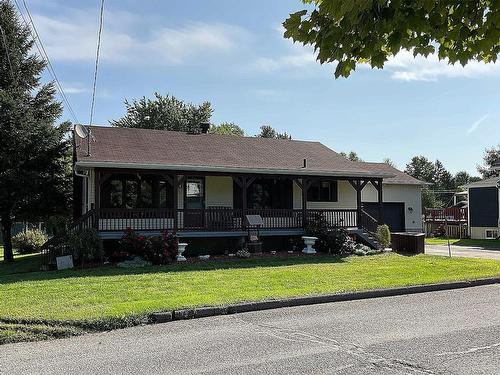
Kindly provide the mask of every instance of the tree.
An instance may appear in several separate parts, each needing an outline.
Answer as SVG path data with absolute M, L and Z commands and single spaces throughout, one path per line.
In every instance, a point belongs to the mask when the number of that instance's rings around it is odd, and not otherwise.
M 124 103 L 126 108 L 127 114 L 121 119 L 110 121 L 111 125 L 120 127 L 131 128 L 141 128 L 167 130 L 194 133 L 200 133 L 200 123 L 209 123 L 212 113 L 211 103 L 205 102 L 200 105 L 196 106 L 190 103 L 186 103 L 168 94 L 164 96 L 156 92 L 153 99 L 149 99 L 145 97 L 131 102 L 126 99 Z
M 428 0 L 303 0 L 304 3 L 311 3 L 315 5 L 314 9 L 291 13 L 283 24 L 285 30 L 284 37 L 303 44 L 312 45 L 317 53 L 317 60 L 321 63 L 337 62 L 335 77 L 348 77 L 358 63 L 368 63 L 373 68 L 383 68 L 389 57 L 394 56 L 403 49 L 413 51 L 414 56 L 420 55 L 427 56 L 436 52 L 440 59 L 446 59 L 453 64 L 457 62 L 463 65 L 472 60 L 495 62 L 500 51 L 500 32 L 498 25 L 500 2 L 493 0 L 450 0 L 446 1 Z
M 352 151 L 351 150 L 348 154 L 344 152 L 340 152 L 340 155 L 346 158 L 351 161 L 356 162 L 363 162 L 363 159 L 360 158 L 356 152 Z
M 225 135 L 229 135 L 244 136 L 244 131 L 242 128 L 235 124 L 230 122 L 224 122 L 226 123 L 222 123 L 219 125 L 211 125 L 210 129 L 210 133 L 217 134 Z
M 396 168 L 396 166 L 394 162 L 389 158 L 384 158 L 383 161 L 383 163 L 387 164 L 392 167 L 395 168 Z
M 266 138 L 287 139 L 292 139 L 291 135 L 287 134 L 286 132 L 282 133 L 277 132 L 275 129 L 270 126 L 266 125 L 264 125 L 260 127 L 260 132 L 256 137 Z
M 432 183 L 434 178 L 435 171 L 435 167 L 433 162 L 423 156 L 414 156 L 411 160 L 406 166 L 405 173 L 409 174 L 415 178 L 425 182 Z
M 459 188 L 470 183 L 478 181 L 482 179 L 480 177 L 470 176 L 469 172 L 464 171 L 460 171 L 455 174 L 455 175 L 453 179 L 455 188 Z
M 489 149 L 486 149 L 484 153 L 483 160 L 484 165 L 480 166 L 479 164 L 477 167 L 477 169 L 484 179 L 492 177 L 499 173 L 492 170 L 493 164 L 500 161 L 500 143 L 497 147 L 493 147 Z
M 42 218 L 59 211 L 67 211 L 70 187 L 67 160 L 69 149 L 67 135 L 69 124 L 65 123 L 57 127 L 53 124 L 61 114 L 62 110 L 61 104 L 54 99 L 55 91 L 53 83 L 42 85 L 40 79 L 46 63 L 37 56 L 31 54 L 34 42 L 27 27 L 21 24 L 11 3 L 6 0 L 0 0 L 0 86 L 0 216 L 4 246 L 4 259 L 9 262 L 13 261 L 11 230 L 13 219 L 25 219 Z

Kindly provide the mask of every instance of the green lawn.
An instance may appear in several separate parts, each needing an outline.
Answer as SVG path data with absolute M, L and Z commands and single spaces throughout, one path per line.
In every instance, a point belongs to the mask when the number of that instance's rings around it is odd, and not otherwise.
M 500 240 L 488 240 L 466 239 L 450 239 L 450 244 L 457 246 L 475 246 L 480 247 L 495 248 L 500 249 Z M 435 245 L 448 245 L 448 239 L 440 237 L 435 238 L 426 238 L 426 244 Z
M 422 255 L 410 257 L 391 254 L 377 256 L 340 258 L 325 256 L 251 259 L 176 265 L 138 269 L 122 269 L 113 267 L 79 271 L 38 272 L 0 276 L 0 320 L 90 321 L 106 319 L 124 319 L 131 316 L 140 316 L 155 311 L 197 306 L 219 305 L 237 302 L 379 288 L 457 280 L 467 280 L 492 276 L 500 276 L 500 262 L 491 260 L 436 257 Z
M 38 271 L 40 268 L 40 254 L 30 254 L 24 255 L 14 254 L 14 263 L 6 263 L 3 258 L 3 248 L 4 247 L 0 246 L 0 277 L 4 275 Z

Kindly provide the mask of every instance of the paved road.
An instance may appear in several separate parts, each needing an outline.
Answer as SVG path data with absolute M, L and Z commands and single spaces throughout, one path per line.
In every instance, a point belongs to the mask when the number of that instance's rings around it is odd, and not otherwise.
M 489 259 L 500 260 L 500 250 L 490 249 L 479 247 L 457 246 L 451 245 L 452 256 L 462 257 L 477 258 Z M 431 255 L 448 256 L 449 252 L 447 245 L 431 245 L 425 244 L 425 253 Z
M 151 373 L 176 374 L 411 374 L 500 374 L 500 284 L 459 290 L 272 310 L 147 326 L 48 342 L 26 343 L 0 346 L 0 374 L 147 374 Z

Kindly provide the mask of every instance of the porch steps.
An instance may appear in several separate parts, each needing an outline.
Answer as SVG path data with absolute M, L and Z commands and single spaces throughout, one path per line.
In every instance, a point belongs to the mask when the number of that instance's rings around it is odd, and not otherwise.
M 371 248 L 372 249 L 378 249 L 380 248 L 380 244 L 376 238 L 375 235 L 369 232 L 364 229 L 357 229 L 351 232 L 351 233 L 355 234 L 358 241 L 363 244 Z

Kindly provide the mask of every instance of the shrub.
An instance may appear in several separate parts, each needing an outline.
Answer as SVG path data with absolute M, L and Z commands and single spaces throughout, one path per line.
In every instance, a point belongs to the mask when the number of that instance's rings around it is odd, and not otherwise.
M 147 238 L 146 245 L 144 255 L 144 259 L 145 259 L 155 265 L 166 264 L 171 262 L 175 260 L 178 253 L 178 241 L 177 236 L 171 233 L 170 234 L 165 231 L 161 236 L 155 236 Z
M 43 231 L 36 229 L 31 229 L 24 231 L 17 234 L 12 238 L 13 247 L 16 248 L 19 254 L 27 254 L 39 252 L 41 248 L 45 243 L 48 239 L 47 235 Z
M 383 225 L 379 225 L 377 228 L 376 237 L 382 248 L 386 248 L 390 245 L 391 241 L 391 235 L 389 227 L 385 224 Z
M 313 236 L 318 238 L 315 247 L 319 252 L 326 252 L 334 254 L 348 254 L 353 252 L 353 242 L 348 233 L 347 230 L 336 225 L 331 225 L 322 214 L 318 214 L 310 223 L 307 228 L 306 232 L 308 236 Z
M 123 235 L 119 242 L 120 248 L 120 258 L 122 259 L 133 256 L 139 256 L 144 257 L 148 244 L 147 237 L 138 235 L 132 228 L 126 228 Z
M 92 228 L 88 228 L 81 231 L 70 234 L 65 242 L 67 255 L 72 255 L 75 262 L 83 265 L 85 262 L 100 262 L 103 260 L 104 256 L 101 239 L 99 238 L 97 230 Z
M 161 236 L 146 237 L 138 234 L 130 228 L 127 228 L 119 242 L 119 251 L 114 252 L 112 256 L 113 260 L 118 261 L 135 257 L 140 257 L 156 265 L 165 264 L 172 262 L 178 254 L 178 239 L 176 235 L 164 231 Z

